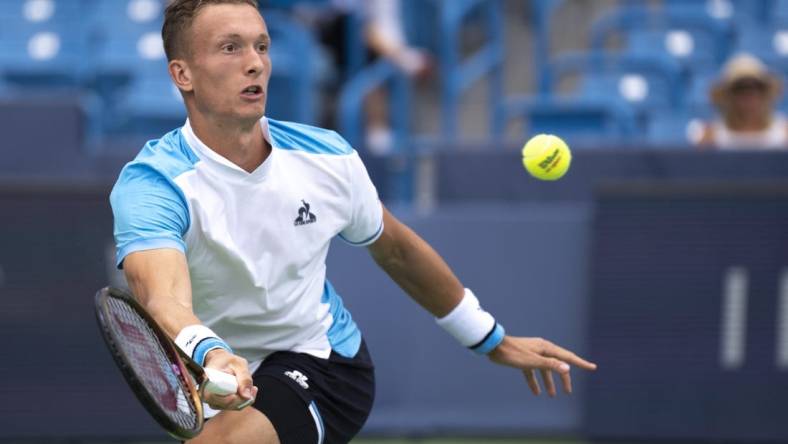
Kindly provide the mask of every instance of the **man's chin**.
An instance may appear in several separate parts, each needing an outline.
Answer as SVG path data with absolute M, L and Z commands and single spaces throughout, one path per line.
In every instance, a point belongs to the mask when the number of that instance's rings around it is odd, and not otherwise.
M 241 112 L 238 115 L 238 119 L 244 122 L 250 123 L 254 123 L 262 119 L 265 114 L 265 108 L 253 111 L 249 111 Z

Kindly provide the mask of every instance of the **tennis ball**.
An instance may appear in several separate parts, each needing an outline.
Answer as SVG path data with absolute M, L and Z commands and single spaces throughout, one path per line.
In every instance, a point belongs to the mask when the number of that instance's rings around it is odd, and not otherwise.
M 541 180 L 556 180 L 561 178 L 566 173 L 570 166 L 572 157 L 570 149 L 562 139 L 554 135 L 543 134 L 539 134 L 529 139 L 522 149 L 523 163 L 527 171 L 534 177 Z

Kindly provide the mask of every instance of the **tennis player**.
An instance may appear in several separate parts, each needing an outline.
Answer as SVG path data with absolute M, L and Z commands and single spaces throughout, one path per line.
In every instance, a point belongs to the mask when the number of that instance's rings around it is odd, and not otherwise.
M 367 247 L 375 261 L 413 299 L 437 318 L 437 323 L 462 344 L 497 363 L 522 369 L 533 393 L 540 394 L 539 372 L 549 395 L 556 395 L 553 373 L 559 374 L 564 390 L 571 393 L 570 366 L 591 370 L 595 365 L 543 339 L 508 336 L 490 313 L 484 311 L 471 290 L 466 289 L 434 250 L 384 208 L 357 152 L 333 131 L 265 118 L 266 95 L 271 66 L 267 28 L 254 0 L 174 0 L 166 10 L 162 32 L 171 78 L 182 94 L 189 118 L 184 126 L 146 144 L 138 156 L 123 169 L 111 195 L 119 267 L 123 268 L 133 293 L 183 350 L 200 364 L 235 374 L 239 383 L 238 393 L 227 397 L 208 396 L 206 402 L 219 411 L 192 443 L 347 443 L 359 432 L 372 407 L 374 395 L 374 367 L 359 329 L 326 276 L 325 260 L 331 239 L 338 236 L 351 245 Z M 237 408 L 253 398 L 251 408 Z

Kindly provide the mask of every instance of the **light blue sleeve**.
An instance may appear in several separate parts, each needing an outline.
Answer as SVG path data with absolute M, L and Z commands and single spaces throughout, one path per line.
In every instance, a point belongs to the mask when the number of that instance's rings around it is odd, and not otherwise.
M 114 217 L 114 234 L 116 246 L 116 261 L 118 268 L 122 268 L 123 259 L 129 254 L 136 251 L 164 248 L 173 248 L 185 253 L 186 247 L 183 237 L 190 224 L 188 206 L 182 193 L 172 181 L 149 165 L 142 163 L 132 163 L 124 168 L 110 195 L 110 200 Z
M 364 165 L 357 152 L 353 152 L 350 158 L 351 190 L 352 196 L 350 200 L 352 207 L 350 213 L 350 220 L 347 226 L 339 233 L 339 237 L 352 246 L 367 246 L 375 242 L 381 235 L 383 231 L 383 208 L 378 196 L 377 190 L 372 182 Z

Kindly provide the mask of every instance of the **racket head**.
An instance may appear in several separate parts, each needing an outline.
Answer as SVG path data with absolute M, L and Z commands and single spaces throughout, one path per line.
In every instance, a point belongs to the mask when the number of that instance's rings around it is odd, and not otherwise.
M 180 440 L 187 440 L 198 435 L 204 423 L 202 402 L 192 377 L 181 359 L 177 347 L 136 300 L 130 294 L 115 288 L 108 287 L 99 291 L 94 298 L 99 329 L 115 362 L 135 395 L 155 420 L 173 437 Z

